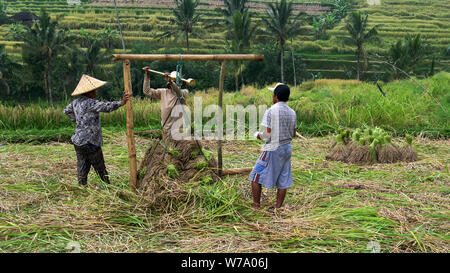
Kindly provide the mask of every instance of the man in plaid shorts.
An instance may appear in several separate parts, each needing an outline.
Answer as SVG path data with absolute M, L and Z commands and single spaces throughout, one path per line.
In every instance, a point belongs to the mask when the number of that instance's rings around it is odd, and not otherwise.
M 290 94 L 290 90 L 288 86 L 279 82 L 274 88 L 268 88 L 273 92 L 273 101 L 274 105 L 265 112 L 261 125 L 266 128 L 263 133 L 257 133 L 257 138 L 266 140 L 262 153 L 256 162 L 255 166 L 250 174 L 248 179 L 252 182 L 253 208 L 260 209 L 261 184 L 270 189 L 277 187 L 277 200 L 274 208 L 281 208 L 286 195 L 287 189 L 292 186 L 293 182 L 291 163 L 292 148 L 290 143 L 296 132 L 296 112 L 288 106 L 287 103 Z

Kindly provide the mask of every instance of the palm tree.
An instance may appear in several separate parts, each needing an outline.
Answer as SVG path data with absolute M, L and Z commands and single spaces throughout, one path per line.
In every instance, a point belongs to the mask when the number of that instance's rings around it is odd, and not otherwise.
M 313 17 L 312 21 L 313 31 L 314 29 L 315 40 L 319 40 L 320 37 L 323 31 L 325 20 L 323 17 L 317 17 L 319 18 Z
M 231 37 L 231 44 L 229 47 L 229 51 L 236 53 L 244 53 L 246 49 L 250 47 L 250 42 L 257 27 L 251 25 L 251 15 L 246 10 L 241 13 L 240 11 L 235 11 L 232 16 L 227 19 L 228 23 L 231 27 L 229 33 L 229 37 Z M 244 65 L 240 62 L 236 62 L 236 71 L 234 75 L 235 78 L 236 90 L 238 90 L 238 76 L 243 73 Z
M 222 12 L 224 13 L 225 17 L 232 17 L 234 13 L 234 12 L 239 11 L 237 12 L 243 13 L 249 9 L 246 6 L 246 2 L 247 4 L 248 0 L 224 0 L 224 3 L 226 7 L 226 9 L 223 9 Z
M 396 80 L 404 75 L 398 69 L 398 68 L 407 72 L 408 73 L 414 71 L 418 63 L 424 58 L 426 51 L 427 47 L 421 38 L 420 34 L 413 36 L 409 35 L 400 40 L 396 43 L 389 49 L 387 58 L 389 63 L 393 65 L 393 75 Z
M 377 29 L 380 25 L 377 25 L 367 31 L 366 30 L 368 27 L 368 14 L 362 14 L 360 11 L 351 13 L 347 21 L 346 29 L 347 29 L 351 37 L 345 37 L 343 41 L 346 44 L 356 46 L 357 68 L 357 80 L 360 80 L 361 72 L 361 59 L 367 62 L 366 53 L 363 46 L 365 42 L 375 41 L 379 41 Z
M 95 77 L 100 77 L 99 73 L 101 73 L 100 69 L 102 64 L 107 64 L 111 52 L 110 50 L 102 51 L 101 42 L 103 42 L 98 39 L 93 39 L 89 41 L 89 42 L 85 50 L 80 50 L 79 53 L 80 58 L 80 62 L 86 66 L 86 71 L 91 75 Z
M 48 13 L 42 8 L 40 15 L 40 19 L 31 27 L 26 26 L 25 31 L 21 36 L 21 40 L 23 41 L 22 52 L 22 57 L 24 62 L 32 66 L 37 65 L 43 67 L 46 93 L 48 102 L 53 106 L 53 100 L 51 84 L 52 80 L 52 67 L 54 59 L 61 53 L 65 51 L 70 50 L 70 46 L 74 40 L 74 37 L 66 33 L 66 31 L 58 28 L 58 23 L 56 20 L 52 21 Z
M 7 3 L 3 2 L 5 1 L 0 1 L 0 25 L 9 23 L 10 21 L 6 13 L 7 7 Z
M 15 71 L 20 67 L 20 65 L 11 60 L 8 55 L 5 49 L 5 45 L 0 45 L 0 86 L 2 86 L 3 85 L 6 90 L 6 95 L 10 95 L 11 91 L 10 88 L 10 84 L 9 86 L 8 81 L 15 77 L 16 75 Z
M 238 11 L 233 14 L 233 16 L 228 19 L 229 23 L 232 27 L 230 30 L 230 36 L 232 37 L 233 47 L 234 51 L 240 53 L 244 52 L 244 49 L 250 47 L 250 42 L 253 36 L 256 26 L 251 26 L 251 16 L 248 11 L 240 12 Z
M 272 3 L 268 3 L 266 11 L 267 18 L 262 19 L 267 29 L 267 32 L 276 37 L 276 39 L 281 51 L 280 57 L 281 63 L 281 82 L 284 82 L 284 52 L 286 41 L 300 33 L 300 27 L 302 23 L 300 19 L 303 13 L 299 13 L 296 17 L 293 13 L 292 2 L 288 2 L 285 0 L 281 0 L 280 2 Z
M 199 3 L 199 0 L 174 0 L 176 7 L 172 9 L 173 13 L 175 17 L 173 22 L 179 27 L 175 30 L 165 32 L 158 37 L 165 38 L 173 36 L 177 34 L 184 34 L 186 45 L 187 51 L 189 51 L 189 34 L 193 32 L 193 26 L 198 22 L 201 17 L 200 13 L 196 15 L 195 14 L 196 9 Z

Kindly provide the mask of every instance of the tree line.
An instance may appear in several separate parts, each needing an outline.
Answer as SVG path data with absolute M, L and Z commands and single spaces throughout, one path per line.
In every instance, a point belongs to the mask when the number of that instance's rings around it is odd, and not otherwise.
M 342 20 L 346 20 L 347 37 L 342 38 L 342 43 L 355 47 L 356 67 L 356 79 L 361 80 L 362 71 L 366 68 L 370 58 L 364 47 L 366 43 L 381 42 L 378 32 L 379 25 L 368 29 L 368 15 L 357 11 L 352 11 L 352 0 L 334 0 L 334 5 L 330 12 L 317 16 L 309 16 L 301 12 L 295 14 L 293 3 L 285 0 L 267 4 L 265 15 L 259 24 L 253 18 L 254 14 L 248 10 L 248 0 L 224 0 L 223 20 L 218 23 L 227 29 L 224 50 L 229 53 L 242 53 L 257 52 L 265 55 L 265 62 L 235 62 L 230 64 L 226 89 L 231 90 L 238 90 L 241 84 L 256 84 L 261 85 L 279 81 L 296 84 L 310 77 L 301 58 L 294 49 L 292 40 L 306 30 L 302 27 L 308 24 L 313 26 L 315 39 L 328 39 L 326 31 L 334 27 Z M 39 95 L 42 90 L 50 106 L 55 101 L 55 91 L 58 100 L 64 99 L 72 90 L 83 73 L 107 80 L 112 83 L 102 92 L 105 97 L 119 94 L 123 87 L 121 65 L 115 64 L 112 71 L 104 66 L 111 62 L 112 49 L 119 47 L 118 31 L 108 28 L 103 29 L 94 35 L 82 29 L 76 34 L 59 26 L 59 18 L 52 20 L 46 11 L 42 8 L 38 20 L 30 25 L 11 24 L 9 28 L 9 39 L 22 42 L 22 63 L 14 62 L 6 52 L 5 48 L 0 45 L 0 85 L 5 91 L 5 95 Z M 412 36 L 408 36 L 392 45 L 386 56 L 378 56 L 391 65 L 385 67 L 391 79 L 397 79 L 405 76 L 402 71 L 413 72 L 418 63 L 424 59 L 427 47 L 419 34 Z M 160 39 L 174 38 L 176 40 L 182 39 L 185 44 L 185 53 L 190 51 L 189 36 L 202 34 L 202 30 L 195 27 L 202 18 L 202 14 L 197 11 L 199 0 L 174 0 L 175 6 L 172 10 L 173 16 L 172 22 L 176 28 L 158 35 Z M 183 72 L 198 78 L 198 89 L 204 89 L 217 85 L 218 66 L 212 63 L 185 62 Z M 141 95 L 142 74 L 141 67 L 149 64 L 137 62 L 132 65 L 133 92 Z M 148 43 L 138 41 L 128 45 L 131 53 L 148 52 Z M 171 71 L 177 62 L 151 62 L 152 68 L 164 71 Z M 254 43 L 257 30 L 268 39 L 273 39 L 273 43 Z M 0 1 L 0 23 L 7 18 L 4 6 Z M 291 41 L 290 57 L 284 56 Z M 162 79 L 157 78 L 152 84 L 163 84 Z M 288 59 L 293 65 L 286 66 Z

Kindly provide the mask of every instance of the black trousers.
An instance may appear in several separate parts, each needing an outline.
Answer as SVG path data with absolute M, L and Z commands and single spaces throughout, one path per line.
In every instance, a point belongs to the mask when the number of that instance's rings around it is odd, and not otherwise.
M 77 163 L 78 185 L 87 185 L 87 179 L 91 166 L 92 166 L 103 182 L 110 183 L 108 173 L 106 168 L 102 151 L 101 147 L 97 147 L 92 145 L 88 145 L 78 146 L 74 145 L 77 158 Z

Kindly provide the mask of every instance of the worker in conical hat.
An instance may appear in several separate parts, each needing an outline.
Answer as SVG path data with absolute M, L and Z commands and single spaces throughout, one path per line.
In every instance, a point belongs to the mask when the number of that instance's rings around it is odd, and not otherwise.
M 182 104 L 186 104 L 186 98 L 189 93 L 188 89 L 183 88 L 184 86 L 183 84 L 180 89 L 178 86 L 172 79 L 176 78 L 177 71 L 169 72 L 164 73 L 164 77 L 166 81 L 166 86 L 163 88 L 154 89 L 150 87 L 150 68 L 147 66 L 143 68 L 145 71 L 145 76 L 143 86 L 143 93 L 148 97 L 154 99 L 161 99 L 161 124 L 163 128 L 163 137 L 166 138 L 169 136 L 173 125 L 178 119 L 182 118 L 181 116 L 177 117 L 171 117 L 172 111 L 178 100 Z
M 64 109 L 64 113 L 76 124 L 76 129 L 71 139 L 74 145 L 77 159 L 78 184 L 83 186 L 87 185 L 87 179 L 91 166 L 92 166 L 103 181 L 109 184 L 108 172 L 107 172 L 101 147 L 103 145 L 101 124 L 100 117 L 100 112 L 110 112 L 115 110 L 124 105 L 129 98 L 129 94 L 124 91 L 122 101 L 102 102 L 96 100 L 98 89 L 107 83 L 87 75 L 83 75 L 71 96 L 81 96 L 74 100 Z

